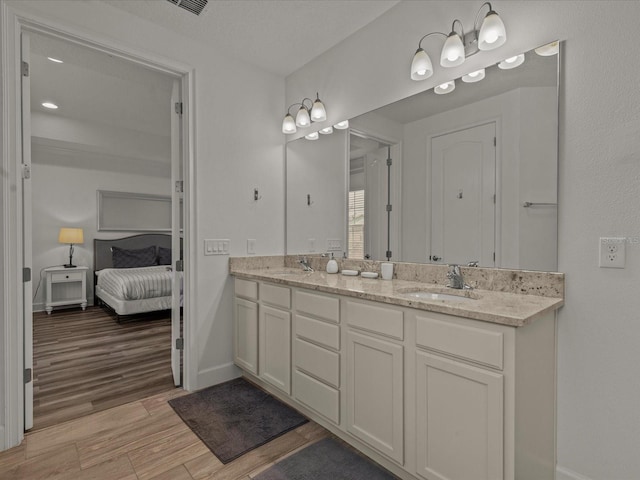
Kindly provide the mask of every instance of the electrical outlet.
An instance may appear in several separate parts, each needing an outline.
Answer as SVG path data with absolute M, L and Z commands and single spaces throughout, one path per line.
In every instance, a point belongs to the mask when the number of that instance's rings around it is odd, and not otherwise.
M 247 242 L 247 254 L 251 255 L 255 254 L 256 248 L 256 239 L 248 239 Z
M 600 237 L 599 242 L 599 266 L 602 268 L 625 268 L 625 244 L 626 240 L 625 238 L 611 237 Z
M 311 252 L 315 252 L 315 238 L 308 238 L 308 252 L 313 253 Z

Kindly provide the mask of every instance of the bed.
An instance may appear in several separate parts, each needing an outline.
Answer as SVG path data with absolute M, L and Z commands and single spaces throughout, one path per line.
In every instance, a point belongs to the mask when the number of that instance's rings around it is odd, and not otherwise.
M 172 303 L 171 287 L 174 274 L 171 258 L 171 236 L 166 234 L 143 234 L 119 239 L 94 239 L 94 267 L 95 277 L 94 288 L 96 303 L 107 307 L 115 312 L 119 320 L 121 316 L 126 316 L 149 312 L 171 309 Z

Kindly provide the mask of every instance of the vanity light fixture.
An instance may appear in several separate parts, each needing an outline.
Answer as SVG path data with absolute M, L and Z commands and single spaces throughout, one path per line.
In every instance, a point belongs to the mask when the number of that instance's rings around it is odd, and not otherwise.
M 455 81 L 451 80 L 435 87 L 433 91 L 437 94 L 447 94 L 455 90 Z
M 467 57 L 474 55 L 480 50 L 485 51 L 492 50 L 501 46 L 506 42 L 506 31 L 502 21 L 489 2 L 485 2 L 478 10 L 472 31 L 465 34 L 462 22 L 457 19 L 453 20 L 451 33 L 447 35 L 441 32 L 432 32 L 423 36 L 420 40 L 411 65 L 411 78 L 417 81 L 426 79 L 433 75 L 433 66 L 430 58 L 422 47 L 423 40 L 432 35 L 440 35 L 446 38 L 445 42 L 441 51 L 440 65 L 447 68 L 461 65 Z M 486 5 L 489 10 L 484 18 L 479 29 L 478 22 L 481 12 Z M 456 31 L 457 24 L 460 31 Z
M 310 126 L 312 122 L 319 122 L 327 120 L 326 109 L 319 97 L 318 93 L 315 101 L 305 97 L 301 102 L 292 104 L 288 109 L 282 124 L 282 132 L 285 134 L 291 134 L 296 133 L 298 127 L 302 127 L 302 128 Z M 295 120 L 291 113 L 291 109 L 296 106 L 300 106 L 296 115 Z
M 485 68 L 478 70 L 465 75 L 461 77 L 461 80 L 466 83 L 473 83 L 478 82 L 484 79 L 485 77 Z
M 349 122 L 348 120 L 344 120 L 334 125 L 334 128 L 340 130 L 347 129 L 349 126 Z
M 55 104 L 51 102 L 43 102 L 41 105 L 46 108 L 48 109 L 52 109 L 54 110 L 59 108 L 58 105 Z
M 501 69 L 506 70 L 515 68 L 523 64 L 525 60 L 525 54 L 520 54 L 515 56 L 508 58 L 498 63 L 498 67 Z

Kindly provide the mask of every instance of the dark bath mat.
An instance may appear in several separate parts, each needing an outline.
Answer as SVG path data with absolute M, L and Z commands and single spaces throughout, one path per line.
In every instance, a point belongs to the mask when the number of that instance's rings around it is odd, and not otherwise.
M 348 447 L 331 438 L 325 438 L 284 459 L 255 477 L 253 480 L 392 480 L 397 478 L 371 461 L 355 452 Z
M 170 400 L 169 404 L 182 419 L 221 461 L 225 464 L 285 433 L 307 422 L 307 419 L 296 411 L 242 378 L 238 378 L 188 395 Z

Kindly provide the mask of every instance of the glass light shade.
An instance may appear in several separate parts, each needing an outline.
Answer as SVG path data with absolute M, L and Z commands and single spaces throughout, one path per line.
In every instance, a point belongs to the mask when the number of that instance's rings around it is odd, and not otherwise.
M 463 82 L 468 83 L 473 83 L 478 82 L 484 79 L 485 77 L 485 69 L 481 69 L 476 71 L 465 75 L 461 78 Z
M 324 134 L 324 135 L 333 133 L 333 127 L 329 126 L 329 127 L 324 128 L 319 131 L 320 134 Z
M 548 44 L 535 49 L 535 51 L 538 55 L 543 56 L 552 56 L 558 54 L 559 50 L 559 41 L 555 41 Z
M 465 60 L 464 44 L 460 36 L 455 32 L 451 32 L 444 43 L 441 54 L 440 65 L 444 67 L 453 67 L 461 65 Z
M 53 57 L 47 57 L 48 60 L 54 63 L 65 63 L 61 60 Z
M 478 48 L 483 51 L 492 50 L 501 46 L 506 42 L 506 32 L 504 24 L 496 12 L 491 10 L 486 15 L 481 26 L 478 36 Z
M 426 79 L 430 77 L 433 73 L 433 68 L 431 60 L 427 53 L 421 48 L 418 48 L 413 58 L 411 69 L 411 79 L 417 81 Z
M 282 126 L 282 132 L 285 134 L 291 134 L 296 133 L 297 130 L 295 121 L 292 115 L 288 113 L 287 114 L 284 118 Z
M 446 94 L 452 92 L 455 88 L 455 81 L 453 80 L 448 82 L 447 82 L 437 86 L 433 89 L 436 94 Z
M 51 102 L 43 102 L 41 105 L 46 108 L 49 109 L 58 109 L 58 105 L 55 104 Z
M 59 230 L 58 242 L 64 244 L 81 244 L 84 242 L 83 237 L 83 228 L 68 228 L 64 227 Z
M 334 129 L 335 128 L 339 130 L 347 129 L 349 126 L 349 122 L 348 120 L 344 120 L 334 125 Z
M 513 57 L 508 58 L 500 62 L 497 66 L 501 69 L 506 70 L 515 68 L 523 64 L 525 59 L 525 54 L 521 54 Z
M 313 103 L 311 111 L 311 120 L 318 122 L 325 121 L 327 117 L 326 115 L 326 111 L 325 107 L 318 97 Z
M 296 126 L 301 127 L 306 127 L 310 125 L 311 121 L 309 114 L 309 112 L 306 107 L 302 106 L 301 106 L 296 116 L 296 120 L 295 122 Z
M 305 136 L 305 139 L 310 140 L 316 140 L 320 137 L 319 136 L 318 132 L 313 132 Z

